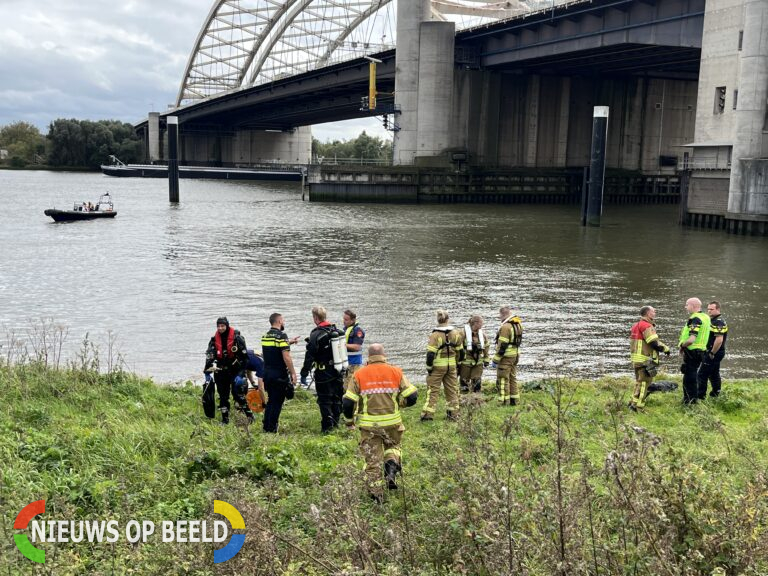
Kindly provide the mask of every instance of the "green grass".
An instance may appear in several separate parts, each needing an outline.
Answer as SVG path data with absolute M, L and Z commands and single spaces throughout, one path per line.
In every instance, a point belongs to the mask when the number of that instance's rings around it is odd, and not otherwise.
M 491 392 L 467 400 L 459 424 L 446 422 L 440 409 L 433 423 L 419 423 L 419 406 L 405 410 L 402 489 L 390 494 L 383 506 L 370 501 L 363 490 L 356 434 L 342 430 L 322 437 L 315 399 L 301 392 L 283 410 L 279 435 L 262 435 L 259 425 L 247 428 L 242 414 L 227 428 L 203 418 L 199 386 L 166 387 L 120 372 L 105 375 L 87 370 L 50 370 L 35 364 L 0 368 L 0 505 L 1 511 L 0 574 L 69 574 L 473 574 L 739 574 L 768 575 L 768 394 L 765 381 L 726 382 L 721 398 L 688 409 L 681 405 L 681 392 L 651 395 L 644 414 L 627 412 L 630 379 L 586 381 L 547 380 L 523 395 L 521 407 L 498 407 Z M 44 519 L 89 520 L 141 520 L 214 519 L 213 499 L 227 500 L 243 513 L 248 531 L 245 548 L 231 561 L 214 567 L 212 544 L 163 544 L 159 539 L 143 544 L 45 544 L 47 564 L 35 566 L 15 549 L 13 521 L 20 508 L 41 497 L 47 501 Z

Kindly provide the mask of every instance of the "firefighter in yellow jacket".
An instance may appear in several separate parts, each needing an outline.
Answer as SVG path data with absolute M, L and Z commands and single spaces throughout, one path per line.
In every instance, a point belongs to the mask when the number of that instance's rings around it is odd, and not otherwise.
M 399 408 L 403 406 L 414 406 L 418 396 L 416 387 L 410 384 L 400 368 L 387 363 L 383 346 L 379 344 L 372 344 L 368 350 L 368 362 L 365 366 L 356 371 L 343 398 L 343 413 L 350 420 L 357 412 L 357 424 L 360 430 L 360 449 L 366 461 L 366 481 L 369 492 L 374 499 L 380 502 L 383 496 L 383 477 L 389 489 L 397 489 L 396 476 L 401 471 L 401 451 L 400 446 L 404 428 Z
M 473 315 L 464 327 L 465 357 L 460 366 L 459 371 L 461 392 L 470 392 L 470 385 L 473 392 L 481 392 L 483 369 L 489 365 L 489 352 L 490 344 L 483 330 L 483 318 L 478 315 Z
M 433 421 L 441 386 L 445 392 L 447 415 L 448 419 L 454 420 L 458 419 L 459 403 L 459 390 L 457 374 L 457 366 L 464 358 L 464 332 L 448 324 L 449 316 L 445 310 L 437 310 L 437 317 L 438 326 L 433 330 L 428 340 L 426 362 L 428 375 L 426 381 L 428 390 L 421 416 L 422 421 Z
M 499 400 L 502 405 L 508 404 L 514 407 L 520 398 L 516 375 L 519 356 L 519 347 L 522 341 L 523 331 L 521 319 L 513 313 L 512 308 L 508 306 L 502 306 L 499 311 L 499 318 L 501 324 L 496 337 L 496 351 L 493 361 L 497 369 L 497 383 L 499 390 Z
M 648 395 L 649 387 L 655 377 L 659 363 L 659 352 L 670 355 L 670 348 L 661 341 L 656 333 L 654 321 L 657 311 L 651 306 L 643 306 L 640 311 L 641 319 L 630 328 L 630 353 L 635 375 L 635 388 L 628 408 L 634 411 L 642 410 L 645 405 L 645 400 Z

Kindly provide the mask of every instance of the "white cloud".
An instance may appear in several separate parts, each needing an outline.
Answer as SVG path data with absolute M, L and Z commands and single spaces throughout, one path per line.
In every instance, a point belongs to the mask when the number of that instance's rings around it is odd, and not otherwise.
M 210 8 L 211 0 L 132 0 L 109 4 L 99 0 L 37 0 L 33 3 L 22 0 L 0 0 L 0 126 L 19 120 L 32 122 L 45 132 L 50 122 L 57 118 L 101 119 L 112 118 L 130 122 L 141 121 L 151 109 L 162 110 L 175 100 L 190 52 Z M 361 119 L 341 123 L 314 126 L 313 133 L 322 140 L 353 137 L 364 130 L 379 137 L 391 137 L 376 119 Z
M 342 140 L 351 138 L 356 136 L 364 131 L 369 135 L 378 137 L 384 139 L 392 139 L 392 133 L 384 129 L 381 120 L 377 118 L 364 118 L 332 123 L 322 124 L 316 125 L 312 127 L 313 137 L 325 142 L 325 141 Z

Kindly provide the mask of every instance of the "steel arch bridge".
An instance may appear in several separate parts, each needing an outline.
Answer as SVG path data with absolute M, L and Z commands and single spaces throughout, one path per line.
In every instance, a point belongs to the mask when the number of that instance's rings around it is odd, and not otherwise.
M 215 0 L 199 33 L 188 61 L 176 102 L 176 107 L 216 95 L 272 81 L 341 61 L 395 48 L 396 17 L 395 4 L 392 0 Z M 515 16 L 551 5 L 552 0 L 431 0 L 433 19 L 454 20 L 460 28 Z

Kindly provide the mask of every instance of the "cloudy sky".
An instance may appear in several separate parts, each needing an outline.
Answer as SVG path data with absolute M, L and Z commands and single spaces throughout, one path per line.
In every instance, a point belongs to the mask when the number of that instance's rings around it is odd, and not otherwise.
M 33 123 L 45 134 L 50 122 L 56 118 L 113 119 L 134 123 L 144 119 L 149 110 L 163 110 L 175 100 L 190 52 L 212 4 L 211 0 L 122 0 L 114 3 L 101 0 L 0 0 L 0 126 L 21 120 Z M 383 137 L 389 135 L 375 118 L 314 126 L 313 134 L 322 140 L 354 137 L 363 130 Z

